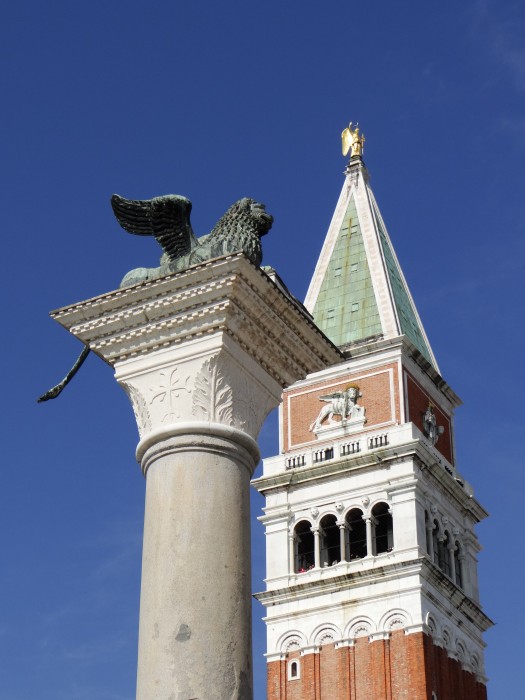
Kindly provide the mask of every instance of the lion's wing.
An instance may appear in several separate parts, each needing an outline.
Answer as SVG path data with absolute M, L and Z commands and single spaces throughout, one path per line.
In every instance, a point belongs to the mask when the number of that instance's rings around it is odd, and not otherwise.
M 342 392 L 335 392 L 335 393 L 328 395 L 320 396 L 319 399 L 320 400 L 328 402 L 338 399 L 342 397 Z
M 111 204 L 115 215 L 120 225 L 127 231 L 134 234 L 154 236 L 172 261 L 190 252 L 197 242 L 190 223 L 191 203 L 187 198 L 177 195 L 168 195 L 147 200 L 129 200 L 114 194 L 111 199 Z

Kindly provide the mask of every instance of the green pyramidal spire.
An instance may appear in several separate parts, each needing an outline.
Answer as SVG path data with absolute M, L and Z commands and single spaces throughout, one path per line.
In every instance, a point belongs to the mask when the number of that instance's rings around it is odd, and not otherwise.
M 353 155 L 347 168 L 345 181 L 304 303 L 320 328 L 340 349 L 355 343 L 403 336 L 439 371 L 437 364 L 399 264 L 370 186 L 367 170 L 360 155 Z

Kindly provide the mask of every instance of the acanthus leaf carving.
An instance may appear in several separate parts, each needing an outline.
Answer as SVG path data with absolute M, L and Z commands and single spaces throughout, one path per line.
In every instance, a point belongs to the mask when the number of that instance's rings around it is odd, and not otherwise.
M 126 392 L 130 400 L 135 416 L 140 437 L 142 437 L 144 433 L 150 432 L 152 426 L 150 414 L 147 405 L 147 403 L 142 394 L 137 388 L 129 384 L 123 383 L 122 385 Z
M 249 376 L 233 361 L 227 356 L 219 354 L 204 361 L 196 377 L 193 394 L 192 414 L 198 419 L 208 421 L 218 422 L 243 431 L 256 439 L 262 424 L 268 413 L 274 405 L 270 395 L 258 390 Z
M 227 425 L 233 426 L 233 402 L 232 391 L 226 380 L 225 374 L 219 356 L 215 356 L 205 360 L 199 372 L 196 376 L 192 410 L 193 415 L 202 420 L 213 421 L 218 421 Z

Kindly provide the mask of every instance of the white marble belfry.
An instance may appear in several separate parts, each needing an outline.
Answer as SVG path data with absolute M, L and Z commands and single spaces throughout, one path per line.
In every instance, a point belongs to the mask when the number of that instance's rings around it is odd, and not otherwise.
M 137 456 L 146 479 L 146 497 L 139 636 L 137 700 L 248 700 L 252 697 L 249 481 L 260 458 L 256 439 L 267 413 L 280 402 L 282 388 L 339 360 L 338 350 L 320 333 L 304 310 L 264 272 L 250 264 L 241 253 L 200 264 L 180 273 L 119 290 L 53 312 L 53 317 L 115 368 L 115 377 L 131 399 L 140 434 Z

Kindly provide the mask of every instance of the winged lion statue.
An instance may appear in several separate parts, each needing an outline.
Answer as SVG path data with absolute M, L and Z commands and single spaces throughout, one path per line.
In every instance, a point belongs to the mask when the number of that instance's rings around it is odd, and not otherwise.
M 171 194 L 147 200 L 130 200 L 115 194 L 111 198 L 111 205 L 118 222 L 127 232 L 137 235 L 154 237 L 163 249 L 160 265 L 155 268 L 138 268 L 126 273 L 119 287 L 125 287 L 180 271 L 192 265 L 235 252 L 242 251 L 254 265 L 259 266 L 262 260 L 261 237 L 269 231 L 273 223 L 273 217 L 267 212 L 264 205 L 250 198 L 243 198 L 234 203 L 220 219 L 209 234 L 196 238 L 190 220 L 192 202 L 184 196 Z M 37 400 L 41 402 L 56 398 L 77 373 L 89 353 L 89 348 L 85 347 L 77 360 L 64 379 Z

